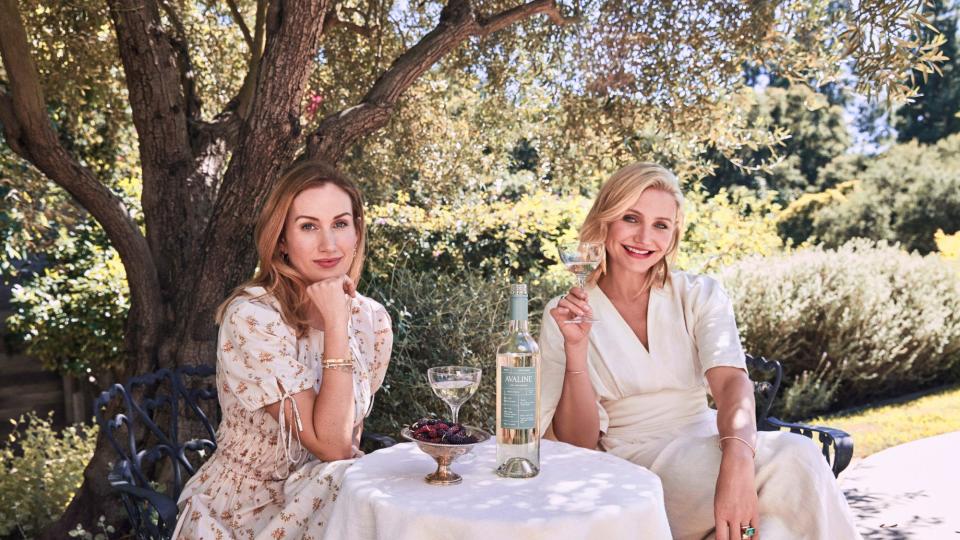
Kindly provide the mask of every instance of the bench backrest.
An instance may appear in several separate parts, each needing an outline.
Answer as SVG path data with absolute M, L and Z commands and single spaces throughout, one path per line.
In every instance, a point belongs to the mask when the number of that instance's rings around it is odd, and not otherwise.
M 782 378 L 782 366 L 778 360 L 768 360 L 763 357 L 755 357 L 748 354 L 745 357 L 751 379 L 754 383 L 756 407 L 756 415 L 757 429 L 764 431 L 775 431 L 779 429 L 768 421 L 770 411 L 780 386 Z
M 94 414 L 103 434 L 120 457 L 110 474 L 110 481 L 120 492 L 126 509 L 134 520 L 134 529 L 150 528 L 156 517 L 149 514 L 158 510 L 140 507 L 127 493 L 137 494 L 137 490 L 165 491 L 150 484 L 149 473 L 155 467 L 169 467 L 173 477 L 166 495 L 173 501 L 177 500 L 185 482 L 193 475 L 200 462 L 216 449 L 215 429 L 202 406 L 203 401 L 217 401 L 216 387 L 212 375 L 216 372 L 212 366 L 183 367 L 175 371 L 165 369 L 131 378 L 125 385 L 115 384 L 100 394 L 94 403 Z M 204 432 L 199 437 L 195 433 L 186 441 L 180 428 L 184 418 L 198 419 Z M 219 422 L 219 407 L 207 405 Z

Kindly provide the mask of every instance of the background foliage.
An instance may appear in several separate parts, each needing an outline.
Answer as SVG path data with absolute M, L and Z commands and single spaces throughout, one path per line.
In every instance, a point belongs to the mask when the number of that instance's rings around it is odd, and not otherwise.
M 369 282 L 369 294 L 387 307 L 394 321 L 394 349 L 388 378 L 376 399 L 373 411 L 364 428 L 377 432 L 397 434 L 402 426 L 428 415 L 449 417 L 448 406 L 433 394 L 426 379 L 426 368 L 439 365 L 472 365 L 483 369 L 480 391 L 460 410 L 461 422 L 493 428 L 495 420 L 495 376 L 493 361 L 500 337 L 506 330 L 509 280 L 501 278 L 487 279 L 480 271 L 470 270 L 455 274 L 431 271 L 415 271 L 399 267 L 388 279 Z M 529 313 L 534 335 L 538 332 L 539 316 L 547 300 L 561 290 L 559 286 L 549 287 L 542 286 L 531 290 Z
M 28 282 L 14 286 L 11 304 L 19 308 L 7 321 L 8 330 L 22 337 L 29 354 L 42 362 L 45 368 L 87 378 L 88 373 L 104 374 L 111 371 L 121 373 L 124 360 L 123 330 L 129 305 L 125 272 L 116 252 L 108 247 L 102 233 L 88 221 L 72 229 L 62 228 L 44 268 Z
M 704 186 L 713 194 L 723 187 L 744 186 L 761 193 L 773 191 L 777 201 L 782 203 L 792 201 L 804 193 L 829 187 L 820 176 L 821 169 L 835 158 L 844 154 L 851 145 L 851 138 L 841 105 L 830 103 L 825 95 L 801 84 L 784 88 L 773 86 L 753 92 L 754 102 L 749 113 L 750 125 L 767 130 L 769 138 L 778 142 L 773 148 L 752 144 L 745 145 L 731 155 L 725 155 L 712 148 L 704 155 L 716 165 L 712 172 L 703 179 Z
M 32 413 L 14 422 L 15 430 L 0 448 L 0 537 L 33 538 L 43 527 L 57 520 L 83 479 L 83 471 L 94 450 L 97 430 L 96 426 L 72 426 L 62 430 L 55 430 L 51 417 L 42 418 Z
M 903 252 L 897 246 L 861 240 L 850 241 L 835 250 L 812 248 L 772 257 L 746 259 L 727 268 L 721 274 L 735 306 L 741 336 L 748 352 L 782 360 L 785 374 L 785 394 L 777 404 L 779 413 L 790 418 L 803 418 L 839 407 L 848 407 L 957 379 L 960 364 L 960 283 L 954 270 L 937 255 L 922 256 Z
M 960 134 L 947 137 L 933 144 L 924 145 L 914 141 L 897 145 L 869 163 L 863 171 L 857 175 L 858 182 L 844 198 L 833 198 L 834 204 L 826 204 L 812 215 L 812 231 L 817 240 L 828 246 L 836 246 L 853 237 L 861 237 L 901 243 L 904 249 L 928 253 L 936 250 L 934 235 L 937 229 L 952 234 L 960 230 Z

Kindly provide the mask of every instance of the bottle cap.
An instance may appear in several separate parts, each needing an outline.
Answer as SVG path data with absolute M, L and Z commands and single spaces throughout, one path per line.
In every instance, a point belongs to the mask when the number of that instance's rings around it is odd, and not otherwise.
M 526 321 L 528 318 L 528 300 L 527 285 L 523 283 L 510 284 L 510 319 L 516 321 Z

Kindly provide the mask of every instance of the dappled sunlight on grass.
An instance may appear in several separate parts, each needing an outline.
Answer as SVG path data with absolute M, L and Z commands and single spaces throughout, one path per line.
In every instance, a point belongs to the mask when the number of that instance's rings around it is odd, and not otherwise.
M 893 446 L 924 438 L 960 430 L 960 385 L 949 388 L 907 401 L 879 406 L 850 413 L 816 418 L 808 423 L 839 428 L 852 434 L 854 438 L 854 456 L 862 458 Z

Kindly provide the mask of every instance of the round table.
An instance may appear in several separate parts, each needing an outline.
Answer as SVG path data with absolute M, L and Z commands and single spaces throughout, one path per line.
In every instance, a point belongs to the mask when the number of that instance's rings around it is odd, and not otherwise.
M 662 487 L 658 477 L 646 469 L 610 455 L 548 440 L 541 442 L 541 473 L 532 479 L 510 479 L 498 477 L 494 471 L 496 447 L 492 440 L 476 446 L 471 453 L 453 462 L 452 469 L 463 477 L 462 484 L 449 486 L 428 486 L 423 477 L 436 469 L 436 463 L 413 443 L 405 443 L 371 453 L 357 460 L 346 473 L 325 532 L 328 538 L 412 540 L 449 539 L 453 540 L 572 539 L 671 539 L 663 501 Z

